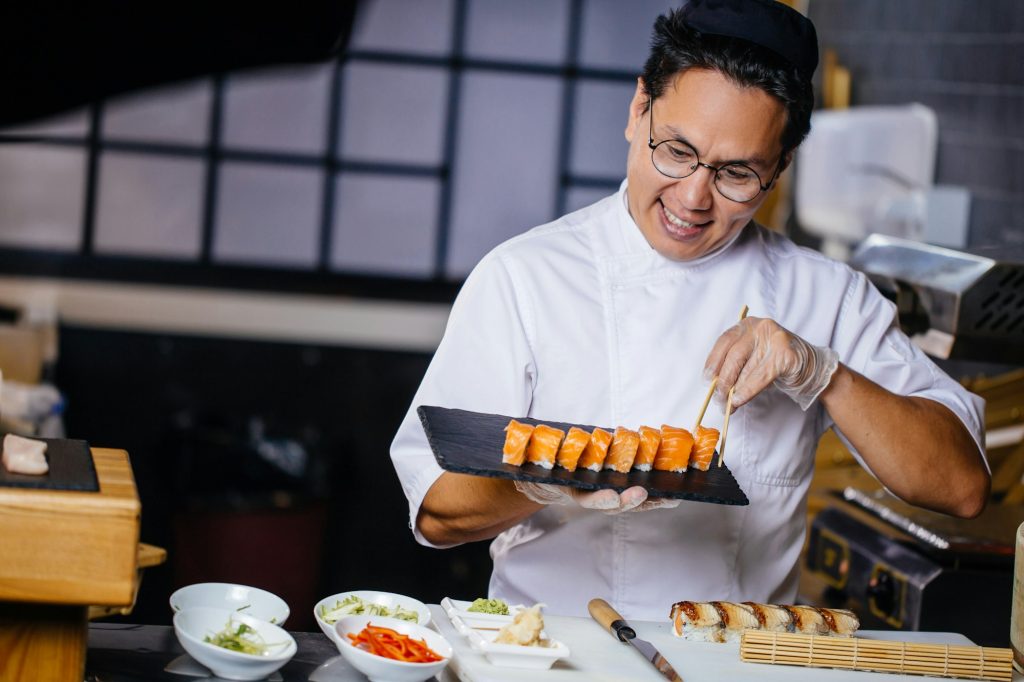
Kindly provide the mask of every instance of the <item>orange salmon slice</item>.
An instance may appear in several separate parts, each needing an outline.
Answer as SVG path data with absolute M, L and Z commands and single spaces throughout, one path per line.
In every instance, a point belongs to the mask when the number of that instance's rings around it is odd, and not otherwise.
M 662 425 L 661 432 L 661 441 L 656 454 L 653 465 L 655 470 L 678 472 L 686 472 L 694 442 L 694 438 L 688 430 L 667 425 Z
M 589 469 L 595 471 L 600 471 L 606 457 L 608 450 L 613 438 L 612 434 L 600 428 L 595 428 L 578 462 L 578 467 Z
M 526 451 L 526 460 L 547 469 L 553 468 L 558 450 L 564 436 L 565 432 L 561 430 L 547 425 L 542 424 L 535 427 L 530 438 Z
M 611 445 L 604 463 L 604 469 L 609 469 L 624 473 L 628 472 L 633 465 L 640 441 L 640 437 L 637 432 L 621 426 L 616 428 Z
M 512 419 L 506 427 L 506 437 L 503 449 L 503 455 L 502 459 L 503 463 L 519 466 L 525 461 L 525 451 L 533 431 L 534 427 L 530 425 L 521 423 Z
M 637 453 L 633 463 L 633 468 L 642 471 L 650 471 L 654 462 L 657 451 L 661 441 L 661 432 L 657 429 L 646 426 L 641 426 L 639 430 L 640 441 Z
M 720 433 L 718 429 L 708 427 L 698 426 L 695 435 L 692 462 L 694 467 L 702 471 L 707 471 L 711 464 Z
M 557 465 L 570 471 L 575 471 L 582 453 L 589 442 L 591 438 L 591 434 L 584 430 L 577 427 L 571 427 L 564 440 L 557 454 L 556 461 Z

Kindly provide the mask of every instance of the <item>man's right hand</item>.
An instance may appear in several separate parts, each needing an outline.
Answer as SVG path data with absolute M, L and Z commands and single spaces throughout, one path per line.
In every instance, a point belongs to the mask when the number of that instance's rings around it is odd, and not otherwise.
M 667 498 L 648 498 L 648 493 L 645 488 L 638 486 L 631 487 L 619 493 L 611 489 L 605 489 L 594 491 L 586 491 L 575 487 L 515 481 L 515 488 L 527 498 L 539 504 L 575 505 L 609 514 L 614 514 L 632 511 L 645 511 L 661 508 L 675 508 L 682 500 Z

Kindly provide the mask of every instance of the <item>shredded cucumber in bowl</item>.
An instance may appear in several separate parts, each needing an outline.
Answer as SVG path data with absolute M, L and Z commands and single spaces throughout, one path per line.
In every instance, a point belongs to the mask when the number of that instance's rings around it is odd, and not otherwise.
M 204 641 L 219 647 L 242 653 L 259 656 L 269 655 L 272 647 L 285 646 L 286 642 L 267 644 L 254 628 L 244 623 L 236 623 L 229 619 L 224 629 L 216 633 L 204 637 Z
M 342 617 L 353 615 L 371 615 L 396 618 L 417 623 L 419 618 L 418 613 L 414 610 L 404 608 L 400 606 L 388 607 L 368 602 L 354 595 L 350 595 L 343 600 L 337 600 L 334 607 L 330 608 L 326 605 L 322 605 L 320 611 L 320 618 L 328 624 L 333 624 Z

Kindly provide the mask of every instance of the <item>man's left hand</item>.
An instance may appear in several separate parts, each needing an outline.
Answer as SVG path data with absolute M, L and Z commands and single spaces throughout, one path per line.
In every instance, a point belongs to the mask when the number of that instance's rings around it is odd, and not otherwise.
M 800 405 L 806 411 L 817 397 L 828 385 L 838 365 L 838 355 L 834 350 L 813 345 L 787 330 L 771 319 L 747 317 L 721 335 L 705 362 L 705 377 L 710 380 L 713 376 L 719 376 L 718 391 L 720 396 L 726 395 L 730 388 L 735 387 L 732 402 L 734 408 L 743 405 L 772 384 Z

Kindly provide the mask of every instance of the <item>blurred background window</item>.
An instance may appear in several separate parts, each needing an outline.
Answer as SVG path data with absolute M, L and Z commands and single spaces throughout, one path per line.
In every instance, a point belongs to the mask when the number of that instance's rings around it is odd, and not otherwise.
M 533 0 L 511 3 L 494 0 L 367 0 L 359 5 L 347 50 L 326 63 L 249 69 L 128 92 L 79 111 L 0 130 L 0 270 L 26 275 L 59 269 L 79 277 L 317 293 L 346 292 L 381 297 L 447 301 L 478 260 L 501 241 L 615 191 L 624 176 L 626 111 L 647 46 L 652 18 L 677 3 L 646 0 L 642 7 L 610 0 Z

